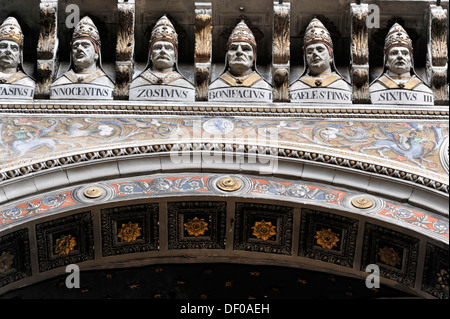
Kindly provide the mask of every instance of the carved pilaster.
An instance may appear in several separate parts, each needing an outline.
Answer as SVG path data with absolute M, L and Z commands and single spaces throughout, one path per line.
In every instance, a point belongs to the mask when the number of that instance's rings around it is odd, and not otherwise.
M 212 5 L 209 1 L 204 3 L 195 3 L 195 51 L 194 55 L 195 71 L 195 77 L 196 99 L 198 101 L 206 101 L 209 82 L 211 77 L 211 67 L 212 45 Z
M 449 101 L 448 82 L 447 74 L 448 70 L 448 49 L 447 45 L 448 29 L 448 19 L 447 10 L 440 7 L 442 6 L 430 5 L 429 9 L 428 32 L 427 72 L 428 81 L 433 91 L 434 99 L 436 105 L 448 105 Z
M 351 23 L 351 61 L 350 68 L 353 90 L 353 103 L 360 104 L 366 104 L 370 103 L 369 84 L 369 58 L 368 35 L 368 29 L 366 23 L 369 12 L 368 4 L 356 4 L 352 3 L 350 7 Z
M 130 85 L 134 70 L 135 28 L 135 0 L 130 0 L 126 1 L 122 0 L 118 0 L 118 26 L 116 52 L 116 80 L 114 98 L 119 100 L 128 99 Z
M 43 99 L 50 97 L 50 85 L 57 75 L 58 65 L 58 60 L 57 53 L 58 45 L 57 28 L 58 4 L 58 0 L 40 0 L 40 31 L 37 49 L 37 65 L 36 84 L 35 97 Z
M 282 3 L 274 2 L 274 15 L 273 36 L 272 59 L 272 69 L 274 90 L 273 97 L 273 102 L 289 102 L 289 85 L 290 63 L 290 3 L 288 2 Z

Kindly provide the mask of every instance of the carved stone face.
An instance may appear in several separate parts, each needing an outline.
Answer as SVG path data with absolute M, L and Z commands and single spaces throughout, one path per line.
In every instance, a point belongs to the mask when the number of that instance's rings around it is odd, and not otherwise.
M 99 55 L 95 52 L 95 48 L 92 42 L 86 39 L 81 39 L 73 42 L 72 47 L 72 58 L 73 62 L 77 69 L 82 70 L 96 66 L 96 63 L 99 57 Z
M 152 62 L 152 70 L 164 70 L 171 69 L 175 66 L 176 57 L 174 45 L 168 41 L 158 41 L 153 44 L 151 49 L 150 58 Z
M 229 47 L 227 53 L 227 59 L 229 68 L 231 73 L 238 76 L 243 75 L 249 72 L 253 65 L 255 58 L 253 48 L 249 43 L 245 42 L 232 42 Z
M 401 46 L 395 46 L 390 49 L 387 56 L 386 65 L 390 72 L 399 75 L 407 73 L 411 70 L 412 63 L 409 49 Z
M 17 69 L 18 66 L 20 62 L 20 49 L 19 45 L 15 42 L 10 40 L 1 40 L 0 43 L 0 69 L 7 69 L 12 68 Z
M 316 44 L 311 44 L 306 47 L 305 51 L 305 55 L 306 61 L 309 71 L 311 75 L 319 75 L 330 71 L 333 59 L 325 45 L 321 43 L 314 43 Z

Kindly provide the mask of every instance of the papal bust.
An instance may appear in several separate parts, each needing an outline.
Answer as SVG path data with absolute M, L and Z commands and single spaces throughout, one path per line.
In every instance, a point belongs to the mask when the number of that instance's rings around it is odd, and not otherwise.
M 13 17 L 8 17 L 2 24 L 0 27 L 0 98 L 5 99 L 34 99 L 35 81 L 23 70 L 23 52 L 24 36 L 17 20 Z
M 375 80 L 371 84 L 369 88 L 372 103 L 377 104 L 434 104 L 432 91 L 415 73 L 413 61 L 413 48 L 412 41 L 408 34 L 401 25 L 395 23 L 390 29 L 386 37 L 384 47 L 384 66 L 383 73 Z
M 343 103 L 352 103 L 351 85 L 347 82 L 337 70 L 334 63 L 333 44 L 330 33 L 319 19 L 313 18 L 307 27 L 305 32 L 303 44 L 304 60 L 305 68 L 299 79 L 290 85 L 290 95 L 291 101 L 322 102 L 327 101 L 331 101 Z
M 148 100 L 193 101 L 195 98 L 195 87 L 178 71 L 178 35 L 173 25 L 168 18 L 164 15 L 157 22 L 152 31 L 149 46 L 148 62 L 143 72 L 132 81 L 130 87 L 130 100 Z
M 93 21 L 85 15 L 76 26 L 73 33 L 71 45 L 71 63 L 68 71 L 54 81 L 51 86 L 50 95 L 50 99 L 113 99 L 114 83 L 102 68 L 101 57 L 101 44 L 99 32 Z
M 241 20 L 233 30 L 228 40 L 224 72 L 215 80 L 209 85 L 208 99 L 211 101 L 256 101 L 260 100 L 271 101 L 272 97 L 272 87 L 259 73 L 256 68 L 257 46 L 255 38 L 252 32 L 245 22 Z

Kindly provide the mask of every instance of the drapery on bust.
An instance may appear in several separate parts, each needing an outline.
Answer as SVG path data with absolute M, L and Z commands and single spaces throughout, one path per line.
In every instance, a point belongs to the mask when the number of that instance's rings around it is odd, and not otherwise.
M 272 90 L 272 86 L 256 71 L 256 50 L 257 46 L 255 38 L 252 32 L 243 20 L 237 24 L 230 36 L 227 43 L 227 48 L 225 68 L 224 72 L 214 81 L 210 84 L 209 88 L 210 90 L 219 88 L 232 87 L 251 87 Z
M 7 17 L 0 27 L 0 84 L 21 86 L 33 89 L 29 92 L 34 92 L 35 82 L 29 75 L 27 75 L 23 68 L 23 54 L 24 36 L 21 28 L 17 20 L 13 17 Z M 8 98 L 8 96 L 0 93 L 1 98 Z M 13 98 L 18 98 L 18 96 L 14 94 Z M 29 98 L 33 98 L 32 94 Z
M 79 22 L 75 28 L 73 33 L 71 45 L 71 64 L 68 71 L 66 72 L 52 83 L 52 88 L 67 84 L 84 84 L 95 85 L 101 87 L 114 88 L 114 84 L 107 74 L 103 71 L 101 63 L 101 45 L 100 36 L 97 28 L 91 19 L 87 16 L 84 16 Z
M 351 92 L 351 85 L 344 80 L 337 70 L 334 63 L 333 48 L 333 43 L 330 34 L 324 25 L 317 18 L 313 18 L 305 30 L 303 49 L 304 54 L 305 70 L 298 80 L 291 84 L 290 91 L 313 88 L 332 88 L 339 89 Z
M 432 95 L 432 90 L 415 74 L 413 59 L 413 48 L 412 41 L 408 34 L 401 25 L 395 23 L 390 29 L 386 37 L 384 47 L 384 66 L 383 73 L 375 80 L 371 84 L 369 88 L 372 97 L 374 93 L 381 91 L 398 89 L 396 90 L 415 91 L 422 92 Z M 373 97 L 371 103 L 378 103 Z
M 190 89 L 194 95 L 195 90 L 194 86 L 178 71 L 178 35 L 173 25 L 168 18 L 164 15 L 157 22 L 152 31 L 149 43 L 149 51 L 148 62 L 143 72 L 132 81 L 130 86 L 130 100 L 132 95 L 131 91 L 141 87 L 151 85 L 165 85 Z M 154 98 L 158 100 L 165 99 L 170 100 L 170 97 L 163 98 L 158 92 L 158 96 Z

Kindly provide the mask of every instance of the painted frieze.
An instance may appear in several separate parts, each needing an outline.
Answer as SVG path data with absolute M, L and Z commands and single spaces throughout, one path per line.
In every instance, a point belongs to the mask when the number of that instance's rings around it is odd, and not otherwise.
M 238 196 L 294 202 L 310 205 L 347 210 L 417 231 L 442 241 L 448 241 L 449 235 L 448 219 L 439 215 L 378 197 L 312 183 L 294 182 L 276 178 L 260 178 L 241 175 L 231 176 L 200 174 L 171 175 L 167 174 L 148 178 L 126 179 L 77 187 L 33 197 L 27 201 L 17 201 L 8 205 L 4 205 L 0 211 L 0 228 L 20 223 L 46 215 L 96 204 L 144 198 L 157 198 L 163 196 L 190 196 L 194 195 L 207 196 Z M 208 237 L 210 233 L 206 228 L 219 230 L 223 228 L 225 208 L 219 205 L 226 204 L 204 202 L 191 206 L 172 204 L 170 209 L 171 215 L 179 221 L 169 226 L 182 235 L 183 242 L 174 242 L 174 247 L 180 245 L 184 247 L 196 245 L 220 248 L 221 239 Z M 127 209 L 106 210 L 102 213 L 104 217 L 102 223 L 107 229 L 117 231 L 105 244 L 109 252 L 117 253 L 123 249 L 130 252 L 134 249 L 127 246 L 141 243 L 148 238 L 153 238 L 151 243 L 155 249 L 155 228 L 157 207 L 152 206 L 148 208 L 140 208 L 136 216 L 130 210 L 130 217 Z M 274 239 L 275 234 L 269 235 L 277 229 L 279 220 L 252 208 L 259 218 L 246 226 L 255 233 L 254 237 L 262 236 Z M 126 227 L 142 228 L 138 231 L 143 237 L 138 236 L 141 240 L 129 242 L 118 237 L 120 229 Z M 85 192 L 92 187 L 98 188 L 101 195 L 95 198 L 87 198 Z M 141 214 L 153 213 L 149 218 L 153 224 L 143 224 Z M 350 222 L 343 224 L 342 229 L 353 229 Z M 323 229 L 328 230 L 326 221 L 321 223 Z M 195 207 L 204 213 L 195 215 Z M 123 218 L 118 215 L 123 212 Z M 313 239 L 308 239 L 311 245 Z M 127 226 L 130 221 L 133 225 Z M 337 220 L 335 225 L 341 223 Z
M 364 170 L 364 163 L 375 163 L 415 174 L 419 173 L 442 183 L 448 183 L 448 124 L 437 121 L 422 122 L 418 121 L 391 121 L 387 122 L 363 120 L 304 120 L 292 118 L 273 118 L 269 119 L 236 117 L 221 118 L 199 117 L 188 119 L 177 117 L 155 116 L 151 118 L 141 117 L 103 117 L 75 116 L 68 118 L 61 116 L 54 116 L 50 118 L 43 116 L 6 116 L 0 117 L 0 156 L 1 172 L 46 161 L 50 158 L 66 158 L 66 161 L 71 161 L 69 157 L 76 150 L 81 161 L 80 154 L 94 152 L 90 157 L 113 156 L 112 149 L 159 144 L 172 145 L 172 149 L 168 150 L 172 160 L 180 162 L 186 160 L 180 147 L 184 143 L 195 143 L 204 139 L 224 143 L 230 142 L 245 145 L 272 145 L 277 147 L 278 155 L 282 155 L 283 149 L 300 149 L 304 152 L 309 152 L 331 156 L 341 156 L 352 160 L 356 169 L 358 164 Z M 150 148 L 144 148 L 144 152 L 150 152 Z M 105 147 L 99 148 L 100 141 Z M 63 165 L 59 162 L 51 165 Z M 143 152 L 139 147 L 137 152 Z

